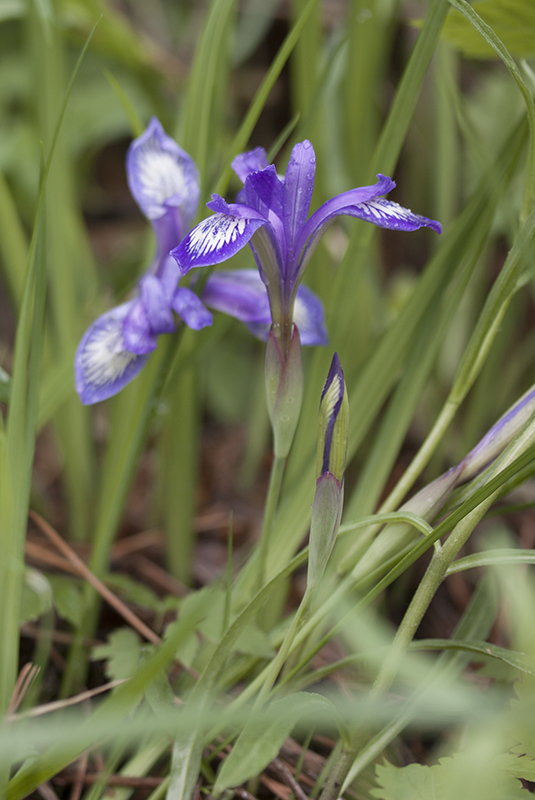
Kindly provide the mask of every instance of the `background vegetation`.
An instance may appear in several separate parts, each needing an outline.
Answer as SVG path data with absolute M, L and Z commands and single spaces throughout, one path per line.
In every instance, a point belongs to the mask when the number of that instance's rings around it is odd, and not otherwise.
M 0 779 L 10 800 L 36 793 L 43 797 L 186 798 L 227 793 L 225 797 L 338 797 L 343 776 L 345 798 L 522 800 L 535 784 L 535 637 L 533 421 L 527 417 L 497 464 L 429 510 L 413 502 L 400 516 L 383 517 L 463 458 L 507 408 L 534 383 L 533 264 L 535 173 L 534 103 L 535 11 L 530 0 L 433 0 L 417 3 L 388 0 L 211 1 L 3 0 L 0 4 L 0 402 L 0 705 Z M 390 198 L 442 222 L 444 234 L 383 232 L 358 220 L 342 218 L 325 235 L 307 271 L 306 282 L 324 300 L 330 345 L 305 353 L 305 395 L 299 427 L 287 465 L 264 588 L 257 586 L 256 549 L 270 464 L 270 428 L 264 403 L 263 346 L 231 318 L 217 315 L 211 328 L 163 337 L 146 370 L 118 396 L 93 408 L 83 407 L 74 391 L 72 362 L 78 341 L 92 319 L 126 296 L 150 262 L 155 242 L 127 190 L 123 159 L 129 142 L 154 114 L 195 160 L 201 173 L 203 201 L 215 190 L 233 199 L 238 188 L 228 165 L 238 152 L 262 144 L 283 173 L 293 143 L 310 138 L 318 166 L 313 208 L 337 193 L 374 181 L 377 171 L 395 177 L 399 186 Z M 345 372 L 351 405 L 342 532 L 310 617 L 301 625 L 281 674 L 276 657 L 304 590 L 307 535 L 314 492 L 318 403 L 334 350 Z M 234 257 L 233 267 L 253 266 L 246 250 Z

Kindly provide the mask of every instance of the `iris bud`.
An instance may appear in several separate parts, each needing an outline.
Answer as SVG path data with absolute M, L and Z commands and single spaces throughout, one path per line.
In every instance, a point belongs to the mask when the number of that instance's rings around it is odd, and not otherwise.
M 344 377 L 337 354 L 335 353 L 320 401 L 316 491 L 313 504 L 309 545 L 309 556 L 307 586 L 309 591 L 314 589 L 322 578 L 334 546 L 343 508 L 343 483 L 347 446 L 349 415 L 349 406 Z
M 317 478 L 329 471 L 342 484 L 346 458 L 349 416 L 349 406 L 344 377 L 337 353 L 335 353 L 331 365 L 321 396 L 319 416 L 319 435 L 317 457 Z

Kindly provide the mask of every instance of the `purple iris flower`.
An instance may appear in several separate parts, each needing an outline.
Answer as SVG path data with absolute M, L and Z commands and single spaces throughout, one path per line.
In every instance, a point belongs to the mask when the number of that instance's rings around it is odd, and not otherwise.
M 153 264 L 140 280 L 137 296 L 100 316 L 84 334 L 75 356 L 75 384 L 83 403 L 91 404 L 114 395 L 135 377 L 146 363 L 149 353 L 155 349 L 158 335 L 175 331 L 174 310 L 189 327 L 197 330 L 211 324 L 212 316 L 192 290 L 177 286 L 180 275 L 176 262 L 169 255 L 169 250 L 180 241 L 190 227 L 196 214 L 200 193 L 198 171 L 191 157 L 166 135 L 157 119 L 153 118 L 144 133 L 132 142 L 127 155 L 126 164 L 129 187 L 142 212 L 150 221 L 156 234 L 157 248 Z
M 266 339 L 272 321 L 266 289 L 255 269 L 214 273 L 208 280 L 201 299 L 190 289 L 177 286 L 182 273 L 175 259 L 168 252 L 178 244 L 190 227 L 196 214 L 200 194 L 198 171 L 191 157 L 166 135 L 157 119 L 153 118 L 145 132 L 132 142 L 127 155 L 126 166 L 129 187 L 142 212 L 150 220 L 156 235 L 157 248 L 153 263 L 139 282 L 137 296 L 101 315 L 87 330 L 80 343 L 75 357 L 75 376 L 76 388 L 83 403 L 92 404 L 116 394 L 138 374 L 157 345 L 158 335 L 175 332 L 174 311 L 192 329 L 197 330 L 212 324 L 212 316 L 203 303 L 242 320 L 256 336 Z M 296 316 L 303 330 L 303 343 L 310 345 L 326 344 L 327 338 L 321 301 L 309 290 L 302 286 L 297 296 Z
M 182 273 L 186 274 L 191 268 L 222 263 L 249 243 L 254 254 L 262 280 L 267 288 L 275 334 L 281 343 L 283 353 L 288 352 L 292 330 L 293 312 L 297 289 L 309 260 L 323 233 L 336 216 L 343 215 L 358 217 L 384 228 L 413 231 L 427 225 L 440 234 L 441 224 L 415 213 L 381 197 L 395 187 L 394 180 L 379 174 L 377 184 L 347 191 L 326 202 L 307 219 L 314 187 L 315 155 L 311 143 L 306 140 L 293 148 L 285 177 L 278 175 L 274 166 L 269 164 L 264 149 L 258 148 L 240 155 L 232 162 L 233 169 L 244 185 L 235 204 L 229 204 L 217 194 L 207 206 L 216 213 L 198 224 L 172 252 Z

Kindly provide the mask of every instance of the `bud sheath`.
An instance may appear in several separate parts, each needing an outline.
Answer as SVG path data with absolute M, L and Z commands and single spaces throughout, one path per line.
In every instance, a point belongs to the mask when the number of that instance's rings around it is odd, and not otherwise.
M 299 418 L 301 408 L 303 392 L 303 372 L 300 337 L 297 327 L 293 324 L 293 330 L 287 358 L 285 359 L 275 336 L 271 331 L 268 338 L 266 350 L 265 371 L 266 389 L 268 410 L 273 429 L 274 441 L 274 453 L 277 458 L 286 458 L 290 450 Z

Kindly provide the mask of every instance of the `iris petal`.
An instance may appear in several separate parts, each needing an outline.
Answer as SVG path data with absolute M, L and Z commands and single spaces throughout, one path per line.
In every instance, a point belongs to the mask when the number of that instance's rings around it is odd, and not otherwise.
M 156 334 L 171 333 L 175 331 L 175 326 L 170 305 L 166 300 L 164 289 L 159 279 L 152 275 L 145 275 L 140 282 L 140 290 L 142 303 L 147 316 L 151 334 Z
M 308 287 L 302 285 L 298 288 L 294 308 L 293 319 L 299 330 L 301 342 L 304 346 L 324 346 L 328 344 L 328 336 L 325 324 L 325 320 L 323 303 L 315 293 L 311 291 Z
M 313 213 L 302 229 L 299 237 L 298 248 L 300 253 L 311 236 L 315 242 L 335 216 L 348 213 L 346 209 L 376 199 L 392 190 L 396 185 L 393 180 L 381 174 L 377 174 L 378 182 L 373 185 L 357 188 L 343 193 L 329 200 Z
M 236 318 L 245 323 L 251 332 L 260 339 L 266 340 L 272 323 L 267 290 L 256 270 L 223 270 L 213 273 L 208 280 L 202 295 L 202 301 L 213 308 Z M 323 303 L 308 287 L 299 286 L 294 308 L 294 320 L 299 330 L 302 344 L 306 346 L 318 346 L 327 344 L 328 340 L 324 317 Z
M 143 303 L 140 298 L 131 302 L 129 310 L 124 320 L 123 327 L 124 346 L 130 351 L 139 355 L 148 353 L 155 349 L 157 345 L 157 335 L 152 334 L 149 318 Z
M 233 214 L 217 213 L 198 224 L 170 254 L 176 259 L 182 273 L 186 274 L 190 268 L 212 265 L 227 260 L 247 244 L 255 232 L 261 226 L 267 224 L 267 220 L 260 218 L 247 219 Z
M 169 206 L 179 209 L 183 234 L 191 224 L 195 215 L 200 195 L 198 171 L 191 157 L 170 138 L 166 135 L 157 119 L 153 118 L 144 133 L 132 142 L 127 155 L 127 174 L 130 190 L 144 214 L 151 220 L 155 220 L 163 216 Z
M 294 258 L 299 256 L 298 241 L 299 237 L 308 215 L 314 187 L 315 167 L 316 160 L 314 150 L 310 142 L 306 140 L 294 146 L 286 172 L 284 184 L 285 189 L 283 217 L 286 242 L 287 264 L 287 276 L 291 279 L 293 275 L 293 266 Z
M 272 323 L 267 292 L 265 286 L 256 270 L 243 270 L 223 270 L 215 272 L 208 279 L 202 294 L 202 298 L 205 303 L 214 309 L 232 316 L 246 323 L 257 323 L 268 326 Z
M 177 314 L 183 319 L 187 326 L 194 330 L 199 330 L 212 324 L 212 315 L 206 308 L 203 303 L 195 293 L 185 287 L 181 287 L 176 290 L 172 305 Z
M 85 333 L 78 347 L 75 359 L 75 383 L 82 402 L 88 405 L 107 399 L 120 391 L 140 372 L 147 360 L 147 355 L 137 355 L 126 349 L 123 336 L 123 323 L 133 303 L 129 302 L 112 309 L 98 318 Z
M 408 231 L 414 231 L 422 227 L 429 227 L 440 234 L 442 230 L 441 224 L 424 216 L 413 213 L 410 209 L 405 208 L 398 204 L 379 197 L 379 198 L 347 208 L 343 213 L 371 222 L 380 227 L 397 230 Z
M 246 179 L 243 195 L 245 203 L 261 213 L 272 221 L 272 214 L 282 220 L 283 214 L 284 190 L 284 184 L 278 177 L 274 166 L 271 165 L 264 170 L 252 173 Z
M 268 162 L 265 150 L 261 146 L 249 151 L 245 152 L 237 156 L 231 164 L 232 168 L 240 180 L 244 183 L 248 175 L 253 172 L 264 169 L 268 166 Z
M 295 279 L 300 279 L 319 240 L 328 226 L 336 216 L 343 215 L 352 216 L 371 222 L 377 226 L 396 230 L 413 231 L 425 226 L 429 227 L 441 234 L 442 227 L 439 222 L 417 214 L 393 202 L 387 200 L 380 196 L 395 187 L 395 181 L 381 174 L 377 174 L 378 181 L 375 185 L 357 188 L 341 194 L 323 204 L 310 218 L 303 228 L 299 237 L 298 252 L 302 253 Z

